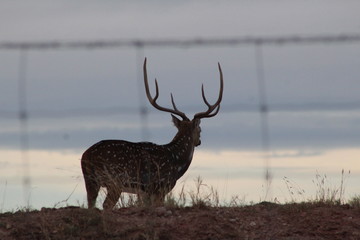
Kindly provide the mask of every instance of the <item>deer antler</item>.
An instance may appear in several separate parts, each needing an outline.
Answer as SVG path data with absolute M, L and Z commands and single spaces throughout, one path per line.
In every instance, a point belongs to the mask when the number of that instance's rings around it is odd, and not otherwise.
M 207 118 L 215 116 L 219 111 L 220 107 L 220 103 L 222 99 L 223 89 L 223 76 L 220 64 L 219 62 L 218 65 L 220 76 L 220 87 L 218 100 L 212 105 L 208 102 L 205 96 L 204 90 L 204 86 L 202 84 L 202 96 L 205 103 L 208 107 L 208 110 L 205 112 L 201 112 L 194 115 L 194 118 L 199 118 L 197 119 L 203 118 Z M 215 113 L 214 111 L 215 109 Z
M 156 102 L 159 96 L 159 91 L 158 84 L 156 78 L 155 81 L 156 93 L 154 99 L 151 95 L 149 88 L 148 82 L 146 65 L 147 59 L 145 58 L 143 67 L 144 79 L 145 88 L 147 97 L 152 106 L 161 111 L 172 113 L 179 116 L 184 120 L 189 120 L 184 113 L 178 110 L 175 104 L 172 93 L 171 96 L 171 101 L 174 109 L 167 108 L 159 106 Z

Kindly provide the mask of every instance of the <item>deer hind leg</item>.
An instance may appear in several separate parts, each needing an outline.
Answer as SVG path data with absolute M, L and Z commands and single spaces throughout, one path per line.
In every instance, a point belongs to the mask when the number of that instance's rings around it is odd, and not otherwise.
M 94 208 L 96 203 L 96 199 L 98 195 L 98 193 L 100 189 L 100 185 L 96 177 L 96 173 L 94 170 L 95 168 L 90 159 L 88 155 L 88 149 L 83 155 L 81 161 L 81 166 L 84 178 L 87 195 L 88 208 Z
M 120 189 L 117 187 L 111 186 L 113 187 L 107 187 L 107 195 L 105 200 L 103 204 L 103 209 L 113 209 L 116 204 L 118 201 L 121 194 L 121 189 Z
M 98 195 L 98 193 L 100 189 L 100 185 L 93 179 L 85 176 L 84 178 L 85 182 L 85 185 L 87 193 L 88 208 L 94 208 L 96 203 L 96 199 Z
M 147 207 L 151 206 L 151 195 L 147 193 L 143 192 L 138 192 L 137 195 L 137 203 L 139 206 L 143 206 Z

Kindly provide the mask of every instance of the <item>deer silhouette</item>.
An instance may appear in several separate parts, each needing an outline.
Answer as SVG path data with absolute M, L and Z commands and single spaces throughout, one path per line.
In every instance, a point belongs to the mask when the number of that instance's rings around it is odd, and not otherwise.
M 202 97 L 208 108 L 205 112 L 196 113 L 191 121 L 183 112 L 177 110 L 172 93 L 171 95 L 171 101 L 173 109 L 159 106 L 156 102 L 159 96 L 159 86 L 155 78 L 156 95 L 152 98 L 149 88 L 145 57 L 143 68 L 145 89 L 147 98 L 152 106 L 161 111 L 171 113 L 173 123 L 177 127 L 178 132 L 170 143 L 163 145 L 159 145 L 149 142 L 141 142 L 135 143 L 122 140 L 103 140 L 95 144 L 86 150 L 82 155 L 81 164 L 87 195 L 88 207 L 91 208 L 95 207 L 96 199 L 101 186 L 107 189 L 106 199 L 103 204 L 103 209 L 112 209 L 116 204 L 122 192 L 132 193 L 137 194 L 139 199 L 148 205 L 157 205 L 163 203 L 165 195 L 172 190 L 178 180 L 188 169 L 191 164 L 195 147 L 201 145 L 200 134 L 201 130 L 199 121 L 203 118 L 209 118 L 215 116 L 219 111 L 223 93 L 223 77 L 220 64 L 218 64 L 220 76 L 220 89 L 218 99 L 212 106 L 205 97 L 204 88 L 202 84 Z

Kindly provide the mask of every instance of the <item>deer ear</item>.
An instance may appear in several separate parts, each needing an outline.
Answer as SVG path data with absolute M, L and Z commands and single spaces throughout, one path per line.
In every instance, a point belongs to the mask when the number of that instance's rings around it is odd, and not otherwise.
M 180 125 L 181 120 L 177 118 L 177 117 L 172 114 L 171 113 L 172 119 L 172 120 L 175 126 L 177 127 L 181 126 Z

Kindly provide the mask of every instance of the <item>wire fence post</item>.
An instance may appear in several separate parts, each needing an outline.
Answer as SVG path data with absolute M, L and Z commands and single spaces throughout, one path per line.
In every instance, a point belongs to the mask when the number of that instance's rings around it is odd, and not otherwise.
M 29 209 L 30 205 L 31 184 L 30 173 L 30 160 L 28 151 L 29 149 L 28 123 L 27 97 L 27 70 L 28 56 L 28 52 L 26 48 L 20 50 L 19 60 L 18 79 L 18 91 L 19 113 L 18 117 L 20 124 L 20 144 L 21 154 L 23 173 L 23 179 L 22 183 L 23 187 L 23 196 L 25 204 Z
M 255 45 L 256 74 L 257 78 L 259 99 L 259 107 L 261 126 L 261 138 L 263 155 L 265 167 L 264 179 L 265 181 L 265 191 L 264 200 L 271 199 L 271 185 L 273 176 L 272 175 L 270 167 L 270 153 L 269 155 L 270 147 L 269 125 L 268 122 L 268 107 L 266 85 L 265 79 L 264 62 L 263 49 L 263 45 L 262 41 L 258 41 Z
M 144 59 L 144 48 L 143 43 L 139 42 L 135 44 L 136 48 L 136 74 L 138 85 L 139 110 L 140 119 L 141 123 L 141 137 L 143 141 L 148 141 L 150 137 L 149 131 L 148 128 L 148 110 L 146 106 L 146 102 L 143 96 L 143 86 L 142 75 L 140 70 Z

